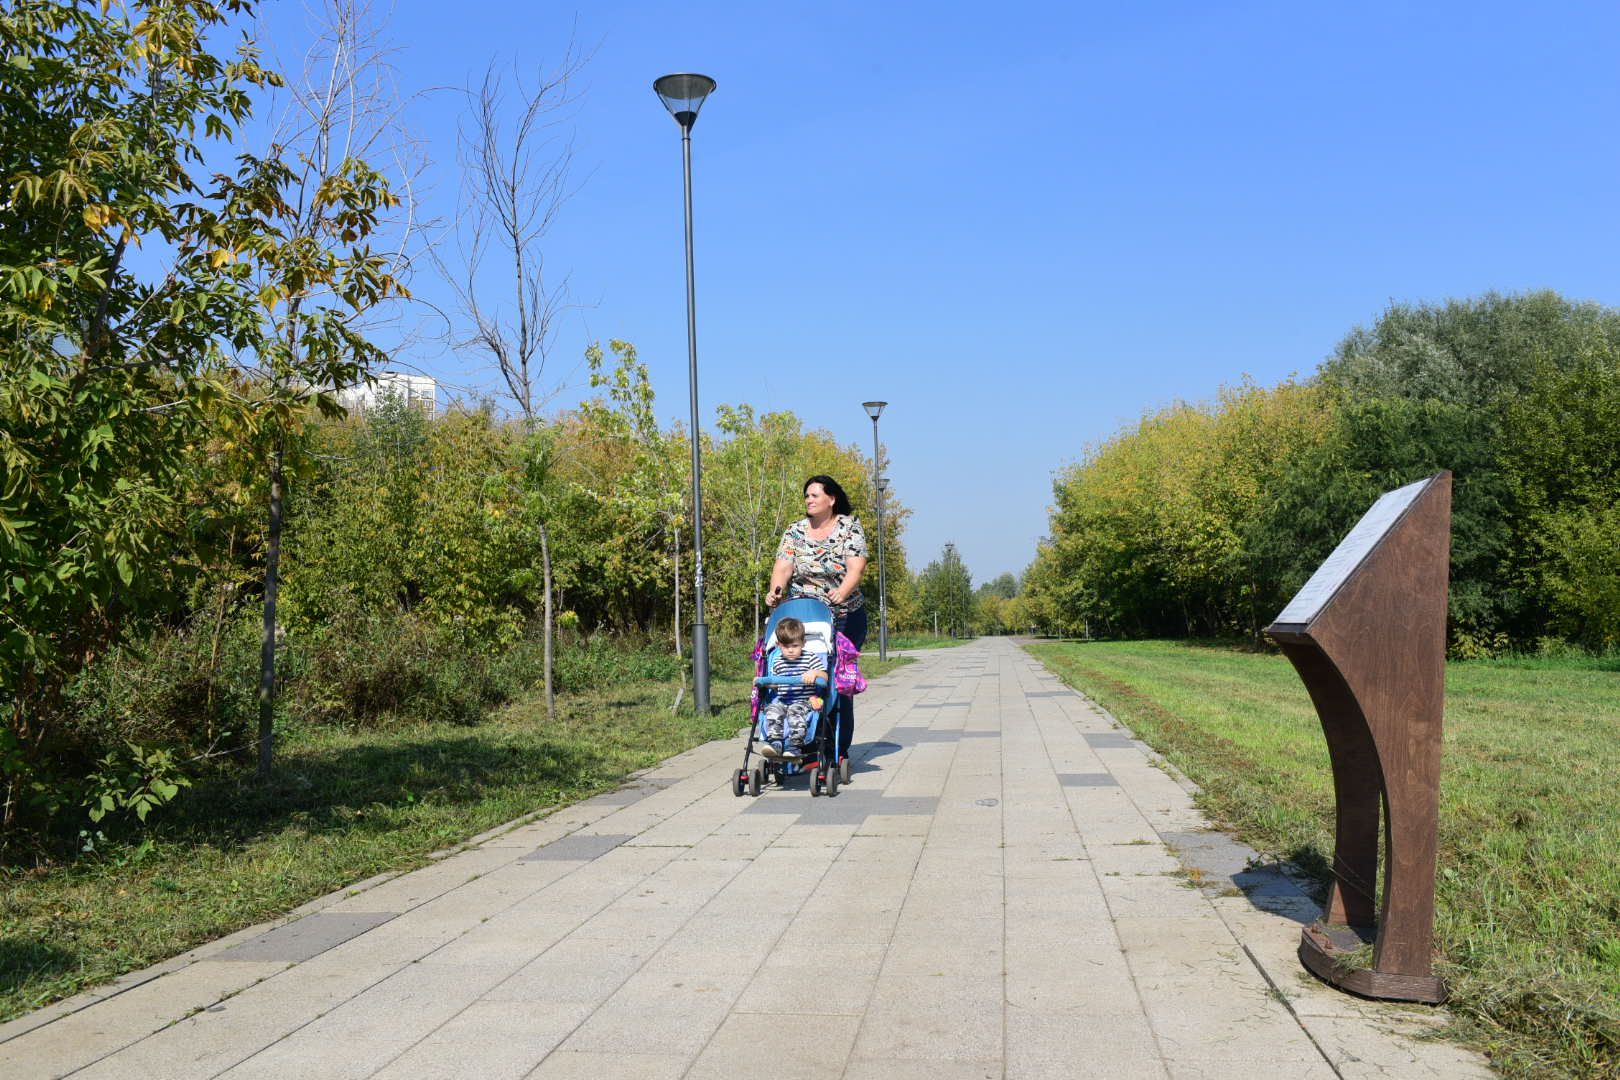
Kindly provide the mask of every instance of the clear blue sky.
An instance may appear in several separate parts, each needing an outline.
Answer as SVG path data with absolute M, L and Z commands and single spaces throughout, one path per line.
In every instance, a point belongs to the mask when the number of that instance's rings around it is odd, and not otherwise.
M 469 85 L 492 59 L 530 69 L 554 65 L 571 35 L 593 52 L 573 126 L 581 188 L 550 239 L 550 264 L 567 269 L 584 308 L 561 331 L 557 379 L 582 378 L 573 360 L 591 339 L 626 338 L 638 344 L 669 420 L 685 419 L 687 395 L 678 130 L 649 87 L 665 71 L 701 71 L 719 80 L 694 132 L 701 401 L 707 426 L 719 402 L 794 409 L 810 424 L 870 448 L 863 399 L 890 400 L 881 425 L 897 495 L 914 511 L 906 541 L 916 568 L 954 539 L 978 582 L 1026 566 L 1045 528 L 1052 472 L 1154 406 L 1206 398 L 1247 374 L 1264 385 L 1313 369 L 1349 328 L 1372 320 L 1387 303 L 1551 287 L 1570 297 L 1620 305 L 1620 5 L 1437 3 L 858 4 L 429 2 L 399 0 L 390 23 L 403 90 Z M 413 106 L 410 118 L 433 158 L 428 213 L 454 213 L 456 96 L 438 92 Z M 296 54 L 303 5 L 272 0 L 262 10 L 283 59 Z M 455 384 L 494 384 L 440 347 L 420 346 L 412 360 Z M 415 291 L 442 302 L 445 293 L 424 273 Z

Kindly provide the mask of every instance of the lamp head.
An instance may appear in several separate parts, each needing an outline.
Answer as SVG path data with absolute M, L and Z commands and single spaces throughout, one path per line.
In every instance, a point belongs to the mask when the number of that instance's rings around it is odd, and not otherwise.
M 869 401 L 862 404 L 869 417 L 876 421 L 888 403 L 884 401 Z
M 688 73 L 677 73 L 663 76 L 654 81 L 653 88 L 667 109 L 682 127 L 688 130 L 692 127 L 707 96 L 713 92 L 717 85 L 715 80 L 705 75 Z

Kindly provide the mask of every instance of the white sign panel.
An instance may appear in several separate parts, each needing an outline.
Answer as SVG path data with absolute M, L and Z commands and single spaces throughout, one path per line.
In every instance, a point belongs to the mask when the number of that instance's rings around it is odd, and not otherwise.
M 1429 483 L 1431 479 L 1424 479 L 1386 493 L 1374 503 L 1276 618 L 1276 624 L 1304 624 L 1310 622 Z

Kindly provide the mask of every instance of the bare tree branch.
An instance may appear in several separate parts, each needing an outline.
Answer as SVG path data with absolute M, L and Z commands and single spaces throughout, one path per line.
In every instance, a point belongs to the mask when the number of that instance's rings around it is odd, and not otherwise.
M 568 277 L 548 269 L 543 243 L 575 189 L 571 182 L 575 150 L 567 130 L 578 97 L 573 87 L 588 58 L 571 42 L 555 69 L 538 74 L 531 86 L 515 76 L 516 118 L 507 121 L 504 82 L 492 63 L 477 90 L 468 89 L 469 113 L 460 134 L 458 157 L 462 168 L 465 209 L 455 228 L 460 263 L 452 268 L 439 261 L 442 276 L 456 292 L 466 329 L 453 346 L 480 354 L 498 371 L 506 394 L 526 420 L 534 417 L 549 396 L 542 380 L 562 313 L 570 309 Z

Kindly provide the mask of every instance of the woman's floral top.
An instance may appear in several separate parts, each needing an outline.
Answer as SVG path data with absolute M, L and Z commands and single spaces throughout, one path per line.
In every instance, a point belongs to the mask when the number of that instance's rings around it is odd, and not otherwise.
M 791 560 L 793 564 L 788 593 L 789 597 L 811 597 L 829 604 L 837 618 L 861 608 L 865 602 L 858 588 L 842 605 L 832 605 L 829 596 L 847 576 L 849 558 L 869 556 L 863 529 L 852 515 L 839 515 L 831 533 L 825 539 L 815 540 L 807 536 L 808 519 L 801 519 L 785 530 L 775 557 L 779 560 Z

